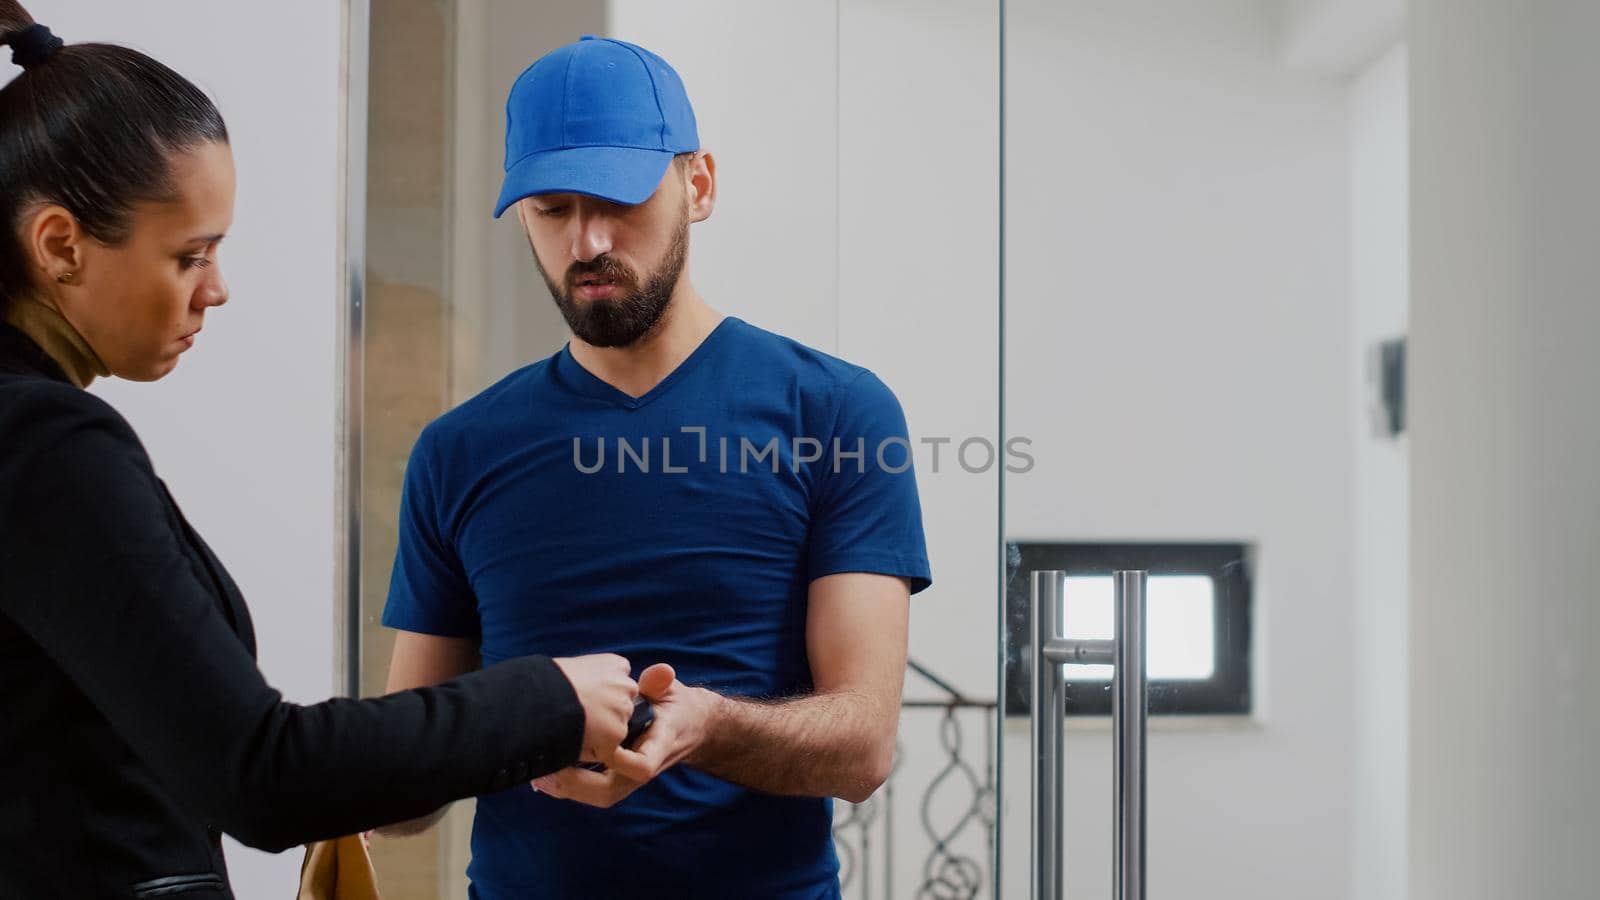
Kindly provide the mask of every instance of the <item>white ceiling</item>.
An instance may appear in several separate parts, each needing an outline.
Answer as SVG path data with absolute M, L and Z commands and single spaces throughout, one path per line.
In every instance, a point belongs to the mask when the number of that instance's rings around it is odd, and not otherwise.
M 1350 76 L 1395 42 L 1404 38 L 1406 25 L 1406 0 L 1281 0 L 1282 24 L 1280 35 L 1280 52 L 1285 65 L 1298 70 L 1338 77 Z

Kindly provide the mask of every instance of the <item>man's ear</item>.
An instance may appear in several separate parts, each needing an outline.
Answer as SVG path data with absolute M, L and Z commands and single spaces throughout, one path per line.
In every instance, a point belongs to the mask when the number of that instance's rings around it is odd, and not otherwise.
M 709 219 L 715 207 L 716 195 L 716 164 L 713 155 L 708 151 L 698 151 L 687 164 L 686 181 L 689 200 L 689 213 L 691 222 L 700 222 Z

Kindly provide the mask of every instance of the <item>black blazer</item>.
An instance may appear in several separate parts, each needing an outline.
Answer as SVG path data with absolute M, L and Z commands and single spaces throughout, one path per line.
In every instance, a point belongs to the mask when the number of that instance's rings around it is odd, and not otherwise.
M 579 755 L 585 716 L 570 684 L 546 656 L 509 661 L 445 684 L 370 700 L 335 699 L 307 707 L 286 703 L 258 672 L 250 616 L 226 571 L 182 517 L 129 425 L 106 402 L 69 384 L 56 364 L 23 334 L 0 323 L 0 899 L 173 897 L 177 900 L 231 899 L 219 837 L 224 831 L 248 845 L 272 851 L 418 817 L 453 800 L 506 788 L 572 764 Z

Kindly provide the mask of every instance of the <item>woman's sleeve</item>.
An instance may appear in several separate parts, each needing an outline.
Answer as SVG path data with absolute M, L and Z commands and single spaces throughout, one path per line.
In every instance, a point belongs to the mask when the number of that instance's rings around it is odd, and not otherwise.
M 541 656 L 513 660 L 438 686 L 367 700 L 336 699 L 306 707 L 286 702 L 268 684 L 230 627 L 178 534 L 146 455 L 127 423 L 101 400 L 66 385 L 24 391 L 0 416 L 0 613 L 12 619 L 69 677 L 179 802 L 200 819 L 255 847 L 272 850 L 418 817 L 456 799 L 502 789 L 572 764 L 578 758 L 585 717 L 572 688 L 553 661 Z

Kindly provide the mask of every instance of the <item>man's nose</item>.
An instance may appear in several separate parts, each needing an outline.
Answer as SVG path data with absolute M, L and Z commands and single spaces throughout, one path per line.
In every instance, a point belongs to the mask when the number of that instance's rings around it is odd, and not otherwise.
M 613 227 L 608 216 L 594 214 L 576 216 L 576 230 L 571 251 L 576 260 L 587 263 L 613 250 Z

